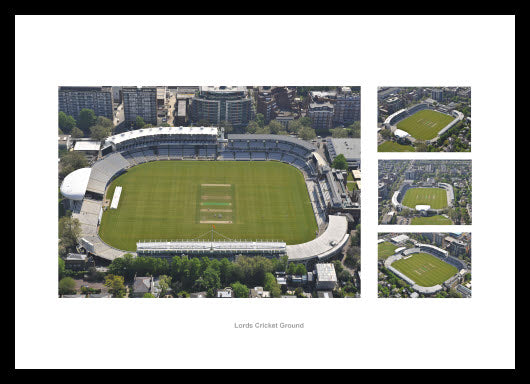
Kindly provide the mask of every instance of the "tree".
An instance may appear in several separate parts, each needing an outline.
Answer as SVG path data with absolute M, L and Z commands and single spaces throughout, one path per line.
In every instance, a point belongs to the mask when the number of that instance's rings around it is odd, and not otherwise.
M 59 258 L 58 273 L 59 279 L 61 279 L 64 277 L 65 271 L 65 262 L 60 256 Z
M 124 277 L 115 275 L 109 274 L 105 277 L 105 281 L 104 285 L 109 288 L 109 291 L 116 297 L 120 298 L 124 297 L 125 294 Z
M 232 289 L 236 298 L 248 298 L 249 296 L 249 290 L 246 285 L 242 284 L 238 282 L 234 282 L 231 286 Z
M 315 138 L 316 137 L 316 133 L 315 130 L 310 127 L 304 126 L 298 133 L 299 137 L 304 140 L 311 140 Z
M 103 116 L 98 116 L 96 122 L 95 126 L 96 125 L 102 126 L 110 129 L 111 131 L 114 127 L 114 125 L 113 121 Z
M 76 125 L 76 122 L 72 115 L 66 115 L 63 111 L 59 112 L 58 123 L 60 130 L 68 135 Z
M 274 276 L 272 273 L 267 273 L 265 274 L 264 285 L 264 290 L 269 291 L 271 295 L 272 298 L 277 298 L 281 297 L 281 289 Z
M 287 130 L 289 133 L 296 134 L 304 127 L 300 121 L 300 119 L 298 119 L 290 122 L 289 123 L 287 126 Z
M 87 165 L 87 161 L 85 157 L 81 152 L 77 151 L 70 151 L 60 159 L 60 176 L 63 177 L 76 170 L 81 168 L 85 168 Z
M 297 298 L 305 298 L 305 295 L 303 289 L 301 287 L 297 287 L 294 292 Z
M 160 295 L 162 297 L 166 295 L 170 287 L 172 278 L 169 276 L 165 275 L 161 275 L 159 278 Z
M 97 125 L 90 127 L 91 137 L 92 138 L 96 140 L 102 140 L 107 137 L 111 135 L 111 129 L 101 125 Z
M 303 127 L 312 127 L 312 121 L 310 117 L 306 116 L 299 119 L 298 120 Z
M 257 113 L 254 120 L 258 125 L 260 127 L 264 127 L 265 125 L 265 119 L 263 114 L 261 113 Z
M 70 252 L 74 251 L 78 241 L 81 231 L 80 223 L 78 219 L 66 216 L 59 219 L 59 254 L 63 256 Z
M 268 125 L 268 127 L 270 131 L 270 133 L 275 134 L 277 134 L 284 129 L 284 128 L 283 124 L 282 124 L 276 120 L 272 120 Z
M 360 122 L 358 121 L 356 121 L 349 126 L 350 130 L 350 136 L 354 138 L 360 138 L 361 130 Z M 387 130 L 383 130 L 381 131 L 385 131 Z
M 141 297 L 146 298 L 155 298 L 155 296 L 151 293 L 147 292 Z
M 63 277 L 59 282 L 59 294 L 63 295 L 66 294 L 75 294 L 76 292 L 76 288 L 75 290 L 76 283 L 74 279 L 70 277 Z
M 146 125 L 144 120 L 141 116 L 137 116 L 135 121 L 134 124 L 135 129 L 139 129 L 143 128 Z
M 301 264 L 296 264 L 296 266 L 295 271 L 297 275 L 305 275 L 307 274 L 307 270 L 305 266 L 306 265 L 299 263 Z
M 96 124 L 97 118 L 94 111 L 90 109 L 85 108 L 80 111 L 79 116 L 77 120 L 77 125 L 84 133 L 88 133 L 90 127 Z
M 344 128 L 334 128 L 336 129 L 331 129 L 332 135 L 332 137 L 337 138 L 344 138 L 348 137 L 348 131 Z
M 71 132 L 71 136 L 74 138 L 82 138 L 84 136 L 84 132 L 80 129 L 78 127 L 74 127 Z
M 344 155 L 342 154 L 338 154 L 340 155 L 336 156 L 332 163 L 332 168 L 345 170 L 348 168 L 348 164 Z
M 360 265 L 360 248 L 357 246 L 350 246 L 347 251 L 346 257 L 344 261 L 344 264 L 348 267 L 354 269 L 358 268 Z
M 246 130 L 247 132 L 252 134 L 256 133 L 256 131 L 260 128 L 261 128 L 257 122 L 255 121 L 250 121 L 246 128 Z
M 196 290 L 199 291 L 205 290 L 209 297 L 214 297 L 216 290 L 220 288 L 221 284 L 220 285 L 220 280 L 219 271 L 218 271 L 211 267 L 208 267 L 199 279 L 197 279 L 195 286 Z

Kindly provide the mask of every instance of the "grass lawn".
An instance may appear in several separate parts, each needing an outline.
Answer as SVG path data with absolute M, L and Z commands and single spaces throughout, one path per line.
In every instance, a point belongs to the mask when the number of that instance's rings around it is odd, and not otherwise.
M 429 287 L 442 283 L 458 272 L 457 268 L 440 260 L 432 255 L 425 253 L 417 253 L 408 258 L 395 261 L 392 266 L 410 278 L 420 286 Z
M 378 259 L 382 260 L 394 254 L 394 252 L 398 247 L 389 242 L 384 241 L 386 242 L 379 243 L 378 246 Z
M 120 249 L 135 251 L 137 240 L 172 240 L 193 239 L 209 231 L 214 224 L 216 231 L 232 239 L 265 240 L 282 240 L 292 245 L 315 239 L 316 222 L 303 176 L 299 170 L 289 165 L 277 162 L 195 161 L 158 161 L 135 166 L 112 182 L 107 191 L 107 198 L 112 199 L 115 187 L 121 185 L 123 189 L 117 210 L 104 211 L 99 233 L 102 239 L 110 245 Z M 217 235 L 216 240 L 223 238 Z
M 402 145 L 392 141 L 386 141 L 384 142 L 378 146 L 378 152 L 414 152 L 415 148 L 411 146 L 406 145 Z
M 444 216 L 440 215 L 433 215 L 435 216 L 423 217 L 416 217 L 412 218 L 411 223 L 411 225 L 451 225 L 454 223 L 450 219 Z
M 407 132 L 416 139 L 423 140 L 428 140 L 436 137 L 439 131 L 445 127 L 452 121 L 454 120 L 454 117 L 443 113 L 431 110 L 422 110 L 401 121 L 397 124 L 397 128 Z
M 432 209 L 442 209 L 447 207 L 447 193 L 445 189 L 439 188 L 411 188 L 406 192 L 402 202 L 403 205 L 414 209 L 416 205 L 430 205 Z

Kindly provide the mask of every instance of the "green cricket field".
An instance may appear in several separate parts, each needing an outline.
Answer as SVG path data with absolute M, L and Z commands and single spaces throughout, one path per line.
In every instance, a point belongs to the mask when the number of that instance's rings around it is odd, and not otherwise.
M 104 242 L 121 250 L 135 251 L 137 240 L 175 240 L 210 239 L 211 228 L 221 235 L 214 234 L 215 241 L 227 238 L 238 240 L 277 240 L 292 244 L 302 243 L 314 239 L 317 226 L 306 185 L 302 173 L 295 167 L 280 162 L 220 161 L 156 161 L 135 166 L 113 181 L 106 192 L 106 199 L 111 200 L 116 186 L 123 188 L 117 209 L 106 209 L 103 214 L 99 234 Z

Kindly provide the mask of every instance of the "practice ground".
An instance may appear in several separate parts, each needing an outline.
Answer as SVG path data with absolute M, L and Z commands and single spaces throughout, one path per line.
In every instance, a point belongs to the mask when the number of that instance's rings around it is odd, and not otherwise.
M 435 216 L 419 217 L 413 217 L 411 220 L 411 225 L 451 225 L 454 223 L 450 219 L 444 216 L 440 215 L 433 215 Z
M 455 118 L 440 112 L 427 109 L 428 110 L 422 110 L 399 122 L 396 126 L 397 128 L 407 132 L 416 139 L 423 140 L 429 140 L 437 136 L 438 132 L 449 124 Z
M 429 287 L 442 283 L 458 272 L 457 268 L 440 260 L 432 255 L 425 253 L 415 253 L 408 258 L 395 261 L 392 265 L 393 267 L 407 276 L 420 286 Z
M 107 244 L 123 250 L 135 251 L 137 240 L 172 240 L 193 239 L 209 231 L 214 226 L 216 231 L 232 239 L 263 240 L 282 240 L 289 244 L 301 243 L 314 239 L 317 226 L 303 176 L 299 170 L 289 165 L 277 162 L 158 161 L 135 166 L 112 182 L 107 191 L 106 199 L 112 199 L 115 186 L 123 187 L 118 209 L 104 211 L 99 235 Z M 219 241 L 221 236 L 214 236 Z
M 382 260 L 394 254 L 394 252 L 398 247 L 389 242 L 384 241 L 386 242 L 379 243 L 378 246 L 378 259 Z
M 402 202 L 402 205 L 409 207 L 414 209 L 416 205 L 430 205 L 432 209 L 442 209 L 447 207 L 447 193 L 445 189 L 439 188 L 411 188 L 406 192 Z
M 391 141 L 386 141 L 384 142 L 378 146 L 378 152 L 414 152 L 415 148 L 411 146 L 406 145 L 402 145 L 398 143 Z

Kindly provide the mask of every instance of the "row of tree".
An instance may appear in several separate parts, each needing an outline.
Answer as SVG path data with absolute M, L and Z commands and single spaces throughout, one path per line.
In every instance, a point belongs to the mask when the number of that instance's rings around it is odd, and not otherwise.
M 91 109 L 86 108 L 81 110 L 77 120 L 61 111 L 58 117 L 59 133 L 69 134 L 75 138 L 89 136 L 94 139 L 101 140 L 111 135 L 114 128 L 112 120 L 102 116 L 96 116 L 95 112 Z
M 271 277 L 276 281 L 272 273 L 279 271 L 286 271 L 298 273 L 307 273 L 304 266 L 300 267 L 296 264 L 287 264 L 287 256 L 279 259 L 270 259 L 260 256 L 254 257 L 238 256 L 233 263 L 226 258 L 210 260 L 206 257 L 200 258 L 189 258 L 185 255 L 173 257 L 171 260 L 159 258 L 145 257 L 135 257 L 129 254 L 116 259 L 109 265 L 109 274 L 121 276 L 127 281 L 131 281 L 136 276 L 166 276 L 170 278 L 170 285 L 172 290 L 177 293 L 206 291 L 209 297 L 213 297 L 217 289 L 231 285 L 234 290 L 234 285 L 242 292 L 242 284 L 246 287 L 262 286 L 267 290 L 279 292 L 279 288 L 274 285 Z M 248 297 L 248 288 L 245 296 Z

